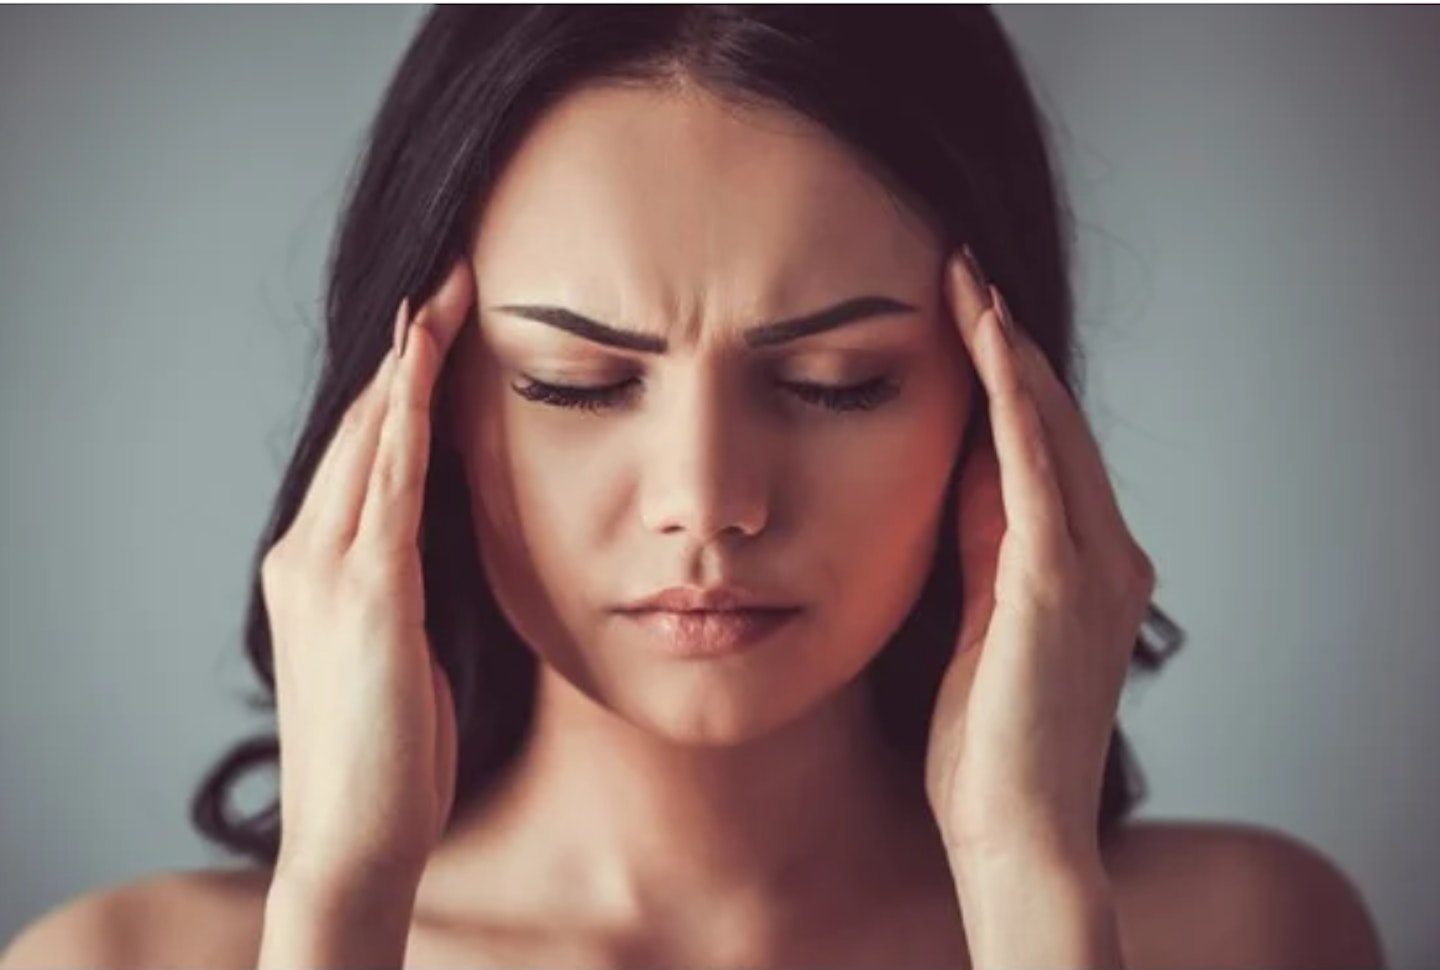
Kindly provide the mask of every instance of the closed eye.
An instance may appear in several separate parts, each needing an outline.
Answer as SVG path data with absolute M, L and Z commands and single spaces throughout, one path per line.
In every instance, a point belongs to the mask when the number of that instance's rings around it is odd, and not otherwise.
M 526 376 L 524 383 L 512 385 L 512 389 L 520 396 L 529 401 L 549 406 L 576 409 L 594 413 L 622 406 L 639 389 L 640 379 L 632 377 L 614 384 L 590 387 L 545 383 Z M 899 392 L 899 383 L 890 377 L 878 377 L 858 384 L 837 386 L 810 382 L 779 382 L 779 386 L 803 402 L 835 412 L 862 411 L 873 410 L 894 398 Z
M 858 384 L 837 386 L 814 383 L 787 382 L 781 384 L 802 401 L 821 406 L 834 411 L 868 411 L 878 407 L 895 397 L 899 389 L 898 382 L 886 377 L 879 377 Z
M 614 384 L 595 387 L 585 387 L 547 383 L 526 377 L 525 383 L 512 385 L 513 390 L 526 400 L 551 406 L 577 409 L 593 412 L 615 407 L 623 403 L 625 397 L 639 382 L 638 378 L 631 378 Z

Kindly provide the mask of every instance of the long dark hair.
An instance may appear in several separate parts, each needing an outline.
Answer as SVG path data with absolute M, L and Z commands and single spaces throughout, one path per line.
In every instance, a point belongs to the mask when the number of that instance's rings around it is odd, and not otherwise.
M 341 415 L 373 374 L 388 346 L 392 311 L 406 295 L 418 306 L 467 247 L 475 218 L 513 149 L 542 110 L 579 84 L 592 81 L 665 85 L 690 80 L 736 103 L 786 108 L 817 121 L 847 144 L 904 205 L 934 228 L 948 249 L 967 241 L 1063 381 L 1075 388 L 1069 221 L 1036 104 L 1011 44 L 989 8 L 974 6 L 510 6 L 481 4 L 435 7 L 423 23 L 392 78 L 353 176 L 329 261 L 323 361 L 310 409 L 253 560 L 243 645 L 263 688 L 248 701 L 253 708 L 275 710 L 272 642 L 258 574 L 263 556 L 288 529 Z M 453 684 L 460 738 L 455 817 L 478 796 L 519 749 L 532 713 L 537 661 L 500 613 L 480 567 L 462 464 L 444 432 L 451 384 L 442 374 L 421 532 L 427 620 L 434 651 Z M 921 782 L 929 714 L 959 626 L 959 582 L 953 501 L 947 507 L 929 578 L 910 614 L 866 672 L 880 729 Z M 205 838 L 260 863 L 274 864 L 280 839 L 279 801 L 242 816 L 230 802 L 235 785 L 255 769 L 278 768 L 278 738 L 269 733 L 240 742 L 206 774 L 191 800 L 191 820 Z M 1144 781 L 1117 724 L 1107 757 L 1097 833 L 1104 839 L 1144 796 Z M 1131 670 L 1154 671 L 1183 640 L 1181 632 L 1153 604 L 1135 647 Z M 987 416 L 981 399 L 972 428 Z

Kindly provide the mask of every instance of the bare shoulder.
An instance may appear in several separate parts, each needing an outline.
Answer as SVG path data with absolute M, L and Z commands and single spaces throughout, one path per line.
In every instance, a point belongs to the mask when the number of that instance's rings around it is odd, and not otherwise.
M 21 930 L 0 953 L 0 970 L 67 968 L 253 967 L 258 950 L 269 871 L 257 868 L 225 869 L 216 868 L 165 872 L 122 883 L 95 888 L 50 909 Z
M 1111 852 L 1110 863 L 1127 961 L 1136 967 L 1282 968 L 1383 968 L 1385 959 L 1375 924 L 1357 887 L 1337 864 L 1312 845 L 1280 831 L 1250 824 L 1179 821 L 1139 821 L 1127 824 Z

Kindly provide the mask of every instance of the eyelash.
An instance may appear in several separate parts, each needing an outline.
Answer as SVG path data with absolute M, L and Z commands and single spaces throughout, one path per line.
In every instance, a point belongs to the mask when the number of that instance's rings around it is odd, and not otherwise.
M 880 377 L 859 384 L 838 387 L 822 384 L 795 382 L 782 382 L 782 386 L 806 403 L 837 412 L 866 411 L 877 408 L 895 397 L 898 392 L 898 383 L 890 378 Z M 526 400 L 547 405 L 596 412 L 619 406 L 638 381 L 635 377 L 616 384 L 599 387 L 577 387 L 545 383 L 526 377 L 527 384 L 512 386 L 514 391 Z

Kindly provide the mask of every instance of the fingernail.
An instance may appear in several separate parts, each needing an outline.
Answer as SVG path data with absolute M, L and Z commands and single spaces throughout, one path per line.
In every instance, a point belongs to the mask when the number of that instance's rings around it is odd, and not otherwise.
M 406 338 L 409 313 L 408 306 L 408 296 L 402 300 L 394 322 L 394 331 L 392 340 L 397 358 L 403 357 Z
M 954 304 L 957 286 L 956 277 L 960 271 L 966 269 L 966 263 L 962 254 L 953 254 L 950 258 L 943 281 L 946 299 L 950 303 Z
M 979 264 L 978 260 L 967 243 L 962 249 L 962 254 L 971 277 L 979 289 L 986 292 L 989 288 L 989 282 Z
M 992 303 L 996 309 L 1001 325 L 1001 330 L 1007 341 L 1013 345 L 1016 341 L 1017 336 L 1007 303 L 999 290 L 993 285 L 988 285 Z

